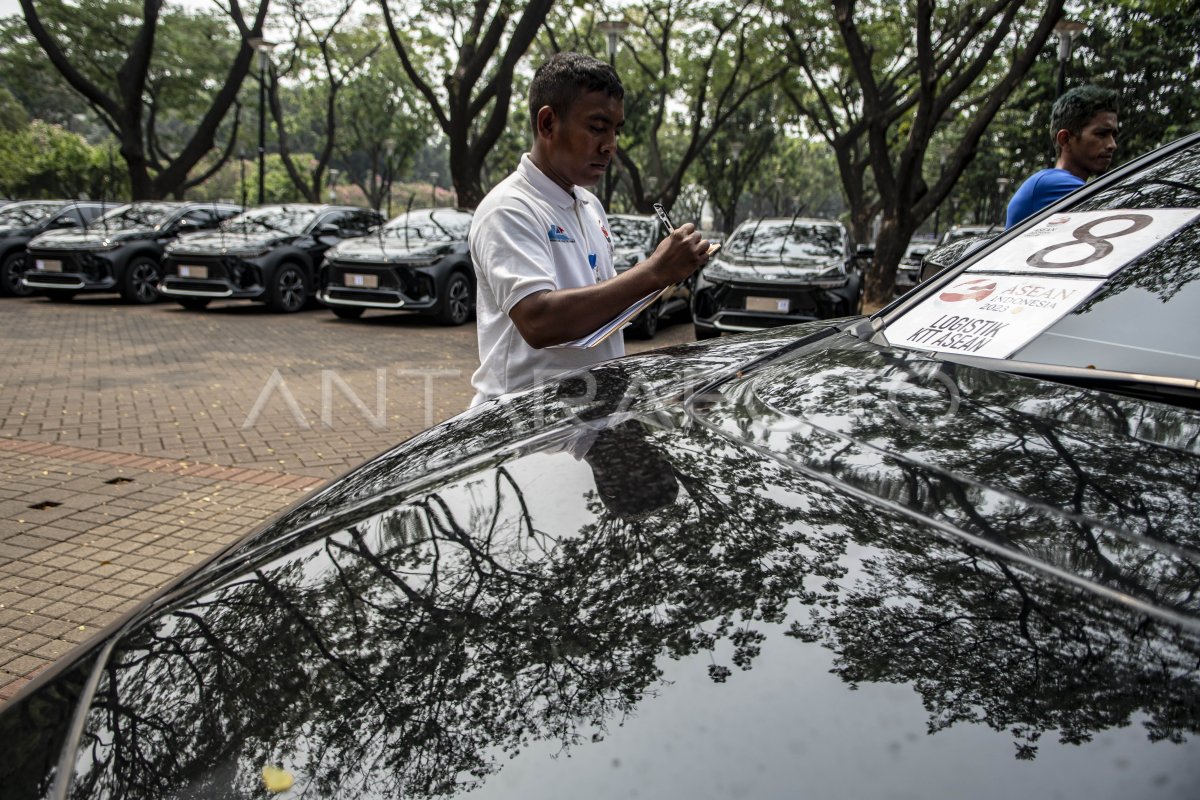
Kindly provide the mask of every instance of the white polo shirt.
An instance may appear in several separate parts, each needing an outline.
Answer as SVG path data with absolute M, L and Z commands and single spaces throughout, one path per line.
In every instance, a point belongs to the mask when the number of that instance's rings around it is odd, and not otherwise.
M 614 335 L 593 349 L 555 348 L 534 349 L 526 343 L 508 314 L 523 298 L 540 291 L 590 286 L 614 277 L 613 248 L 606 214 L 596 196 L 578 186 L 569 194 L 536 167 L 526 153 L 515 172 L 490 191 L 475 211 L 468 239 L 477 279 L 477 325 L 480 366 L 471 379 L 476 392 L 472 405 L 530 386 L 550 377 L 624 355 L 623 337 Z

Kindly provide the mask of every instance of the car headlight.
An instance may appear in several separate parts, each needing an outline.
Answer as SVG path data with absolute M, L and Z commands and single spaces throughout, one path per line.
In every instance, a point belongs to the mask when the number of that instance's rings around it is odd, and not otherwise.
M 720 262 L 712 262 L 702 267 L 700 274 L 705 280 L 716 282 L 728 282 L 736 280 L 739 275 L 727 268 Z

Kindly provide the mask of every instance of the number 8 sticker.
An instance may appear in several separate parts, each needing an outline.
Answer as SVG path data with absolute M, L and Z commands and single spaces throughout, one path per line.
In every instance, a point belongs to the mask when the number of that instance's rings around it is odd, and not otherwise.
M 1110 240 L 1131 234 L 1152 225 L 1153 219 L 1150 215 L 1134 213 L 1122 213 L 1091 221 L 1078 227 L 1071 232 L 1072 240 L 1055 244 L 1041 249 L 1027 258 L 1026 263 L 1033 267 L 1041 269 L 1062 269 L 1079 267 L 1104 258 L 1113 252 L 1114 246 Z M 1071 261 L 1049 261 L 1046 256 L 1055 251 L 1087 245 L 1093 249 L 1082 258 Z M 1095 227 L 1114 221 L 1127 221 L 1131 224 L 1123 229 L 1100 236 L 1095 236 L 1092 232 Z
M 1200 218 L 1200 208 L 1168 209 L 1125 209 L 1115 208 L 1098 211 L 1069 212 L 1050 216 L 986 254 L 968 268 L 971 273 L 1007 273 L 1046 276 L 1054 273 L 1082 277 L 1109 277 L 1149 250 Z

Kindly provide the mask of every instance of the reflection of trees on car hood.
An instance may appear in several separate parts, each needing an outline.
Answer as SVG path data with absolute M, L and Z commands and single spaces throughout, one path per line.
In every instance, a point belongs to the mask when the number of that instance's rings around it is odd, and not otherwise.
M 78 782 L 100 794 L 153 797 L 251 790 L 263 765 L 283 765 L 312 796 L 436 796 L 461 792 L 540 739 L 581 746 L 622 724 L 656 691 L 668 658 L 709 672 L 709 691 L 796 639 L 825 645 L 843 681 L 911 684 L 925 705 L 930 730 L 976 722 L 1009 733 L 1024 758 L 1047 731 L 1072 744 L 1145 713 L 1151 738 L 1175 740 L 1198 732 L 1197 493 L 1196 415 L 896 354 L 858 343 L 806 347 L 735 377 L 736 364 L 768 351 L 765 333 L 696 358 L 704 373 L 680 376 L 683 349 L 599 367 L 587 403 L 546 390 L 514 399 L 525 416 L 540 403 L 543 423 L 532 437 L 510 428 L 511 407 L 494 403 L 383 458 L 243 545 L 230 561 L 204 573 L 220 581 L 141 626 L 114 651 L 87 722 Z M 635 516 L 621 516 L 604 501 L 597 458 L 619 459 L 627 444 L 579 463 L 568 453 L 581 435 L 618 431 L 655 455 L 619 461 L 626 485 L 656 487 Z M 683 406 L 670 399 L 729 368 L 729 380 Z

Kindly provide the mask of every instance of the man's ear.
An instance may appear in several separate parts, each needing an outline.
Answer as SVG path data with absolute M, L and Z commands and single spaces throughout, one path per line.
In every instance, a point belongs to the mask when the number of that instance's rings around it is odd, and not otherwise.
M 557 124 L 557 119 L 553 108 L 548 105 L 542 107 L 537 111 L 536 122 L 536 134 L 538 138 L 549 138 L 552 134 L 554 129 Z
M 1072 137 L 1071 130 L 1063 128 L 1059 130 L 1055 135 L 1055 140 L 1060 150 L 1066 146 Z

